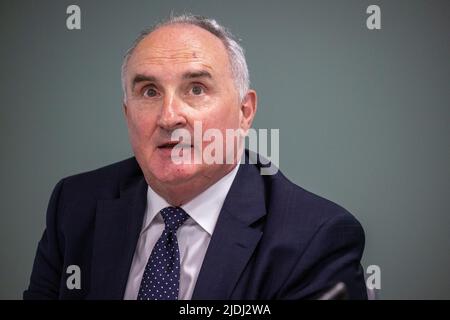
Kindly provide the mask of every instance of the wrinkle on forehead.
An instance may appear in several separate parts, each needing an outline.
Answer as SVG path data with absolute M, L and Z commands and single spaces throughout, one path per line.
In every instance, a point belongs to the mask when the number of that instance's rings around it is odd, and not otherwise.
M 142 40 L 136 47 L 130 58 L 128 63 L 130 73 L 146 74 L 150 71 L 152 76 L 156 76 L 166 78 L 172 78 L 187 68 L 199 69 L 207 69 L 212 75 L 227 75 L 232 82 L 231 68 L 228 53 L 222 41 L 212 34 L 207 31 L 195 26 L 168 26 L 155 31 Z
M 192 48 L 174 49 L 160 48 L 154 47 L 141 50 L 145 52 L 136 52 L 136 56 L 133 60 L 137 60 L 141 63 L 134 63 L 135 65 L 139 65 L 143 63 L 148 64 L 156 64 L 173 63 L 177 64 L 182 63 L 198 63 L 200 64 L 205 63 L 209 65 L 208 60 L 202 53 L 198 51 L 192 50 Z
M 191 65 L 191 64 L 195 66 L 201 67 L 207 69 L 214 72 L 214 68 L 210 65 L 206 63 L 204 63 L 200 61 L 198 63 L 194 60 L 188 61 L 173 61 L 166 59 L 167 60 L 155 61 L 142 61 L 139 63 L 133 64 L 133 68 L 136 72 L 144 74 L 146 73 L 145 70 L 149 67 L 157 65 L 160 66 L 166 64 L 164 63 L 169 63 L 173 65 L 180 65 L 185 63 Z
M 210 48 L 205 48 L 205 45 L 202 46 L 196 43 L 187 43 L 183 41 L 175 45 L 171 44 L 167 45 L 159 43 L 153 43 L 149 45 L 145 45 L 137 49 L 131 58 L 130 65 L 134 65 L 136 67 L 146 64 L 151 65 L 159 65 L 198 64 L 211 70 L 214 66 L 218 67 L 217 63 L 223 63 L 216 52 Z

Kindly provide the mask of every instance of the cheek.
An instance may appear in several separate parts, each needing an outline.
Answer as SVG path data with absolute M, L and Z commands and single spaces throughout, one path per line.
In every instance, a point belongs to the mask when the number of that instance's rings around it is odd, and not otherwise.
M 240 120 L 238 106 L 233 105 L 230 109 L 230 107 L 226 108 L 223 108 L 221 114 L 215 120 L 215 121 L 220 129 L 220 127 L 227 129 L 225 128 L 229 128 L 234 129 L 239 128 L 239 118 Z
M 154 130 L 155 126 L 155 118 L 149 114 L 144 114 L 139 113 L 135 114 L 131 114 L 128 120 L 128 126 L 130 134 L 132 138 L 135 143 L 139 143 L 140 140 L 147 140 L 152 134 Z
M 224 129 L 229 128 L 239 128 L 239 113 L 240 115 L 239 107 L 233 99 L 228 98 L 218 102 L 208 113 L 208 115 L 204 116 L 205 120 L 209 123 L 209 127 L 212 128 Z

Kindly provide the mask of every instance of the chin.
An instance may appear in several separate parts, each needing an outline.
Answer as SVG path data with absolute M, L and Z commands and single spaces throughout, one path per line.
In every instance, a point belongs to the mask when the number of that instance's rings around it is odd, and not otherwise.
M 174 185 L 180 184 L 188 182 L 198 174 L 199 170 L 199 165 L 191 164 L 179 164 L 179 165 L 171 163 L 159 163 L 149 166 L 151 174 L 155 179 L 161 183 L 169 184 Z

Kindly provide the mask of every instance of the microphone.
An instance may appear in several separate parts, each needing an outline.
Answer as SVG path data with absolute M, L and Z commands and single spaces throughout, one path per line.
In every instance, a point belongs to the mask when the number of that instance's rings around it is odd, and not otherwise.
M 318 298 L 318 300 L 345 300 L 348 298 L 346 285 L 342 282 L 340 282 L 335 285 L 329 290 L 327 291 Z

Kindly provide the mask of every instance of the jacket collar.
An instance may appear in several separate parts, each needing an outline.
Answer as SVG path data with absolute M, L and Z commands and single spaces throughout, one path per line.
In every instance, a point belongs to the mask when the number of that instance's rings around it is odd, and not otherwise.
M 146 200 L 147 184 L 141 171 L 135 159 L 131 158 L 132 173 L 131 178 L 121 183 L 120 188 L 120 195 L 118 199 L 98 200 L 95 220 L 92 258 L 89 299 L 122 299 L 126 286 L 128 275 L 142 225 L 146 204 Z
M 247 263 L 258 245 L 263 232 L 257 227 L 255 222 L 262 218 L 266 213 L 264 184 L 256 166 L 249 164 L 241 164 L 235 179 L 226 198 L 204 259 L 193 294 L 192 299 L 230 299 L 234 288 Z

